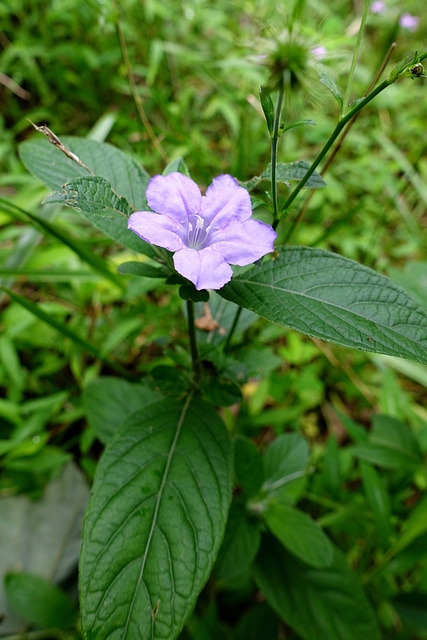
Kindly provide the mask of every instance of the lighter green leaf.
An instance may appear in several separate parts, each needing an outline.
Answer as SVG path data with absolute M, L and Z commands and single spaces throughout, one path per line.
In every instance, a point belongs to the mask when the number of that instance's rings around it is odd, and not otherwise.
M 176 638 L 193 609 L 198 594 L 209 576 L 223 536 L 231 494 L 232 458 L 230 440 L 225 426 L 212 407 L 195 399 L 184 403 L 163 399 L 133 414 L 122 423 L 100 461 L 85 518 L 80 570 L 80 590 L 84 636 L 89 640 L 155 640 Z
M 163 172 L 163 176 L 167 176 L 169 174 L 173 172 L 178 172 L 188 177 L 190 177 L 189 171 L 187 165 L 182 157 L 178 157 L 170 162 L 165 168 Z
M 103 177 L 109 182 L 116 193 L 126 198 L 136 210 L 146 210 L 146 203 L 145 192 L 150 178 L 146 171 L 124 152 L 106 143 L 101 143 L 83 138 L 63 136 L 60 140 L 68 150 L 77 155 L 82 162 L 87 165 L 94 175 Z M 30 172 L 52 190 L 58 190 L 67 182 L 80 176 L 88 176 L 88 172 L 45 139 L 26 141 L 20 145 L 20 153 L 22 161 Z
M 292 163 L 278 163 L 276 173 L 276 182 L 284 184 L 288 186 L 291 181 L 299 181 L 303 178 L 310 167 L 310 163 L 304 160 L 300 160 Z M 240 184 L 249 191 L 250 191 L 263 181 L 271 180 L 271 166 L 269 165 L 265 171 L 260 176 L 256 176 L 250 180 Z M 326 187 L 326 184 L 322 177 L 315 170 L 304 185 L 304 188 L 322 188 Z
M 134 261 L 131 261 L 120 264 L 117 268 L 117 272 L 124 275 L 138 276 L 142 277 L 151 278 L 166 278 L 171 272 L 167 269 L 155 267 L 150 264 L 142 262 Z
M 319 69 L 318 73 L 319 75 L 320 81 L 332 94 L 338 103 L 340 107 L 340 112 L 343 107 L 343 98 L 342 93 L 335 80 L 323 69 Z
M 290 327 L 311 336 L 352 348 L 408 358 L 427 363 L 427 316 L 423 309 L 399 287 L 386 277 L 358 263 L 327 251 L 303 247 L 282 247 L 277 250 L 277 257 L 251 269 L 241 276 L 235 278 L 219 292 L 223 297 L 255 312 L 270 321 Z

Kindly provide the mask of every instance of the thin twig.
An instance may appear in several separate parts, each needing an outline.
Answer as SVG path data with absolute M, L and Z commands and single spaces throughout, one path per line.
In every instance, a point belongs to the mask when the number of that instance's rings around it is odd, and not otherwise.
M 19 97 L 25 100 L 29 100 L 31 98 L 31 94 L 27 91 L 21 87 L 13 80 L 8 76 L 3 73 L 0 73 L 0 83 L 2 84 Z
M 90 168 L 81 161 L 78 156 L 65 147 L 65 146 L 57 136 L 45 125 L 39 126 L 34 123 L 28 118 L 27 119 L 31 124 L 37 131 L 42 133 L 46 136 L 47 140 L 57 148 L 63 153 L 70 159 L 86 170 L 90 175 L 94 175 Z

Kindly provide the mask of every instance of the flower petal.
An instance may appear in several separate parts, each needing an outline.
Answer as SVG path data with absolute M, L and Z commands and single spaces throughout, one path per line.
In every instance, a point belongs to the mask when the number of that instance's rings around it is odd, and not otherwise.
M 199 251 L 184 246 L 181 250 L 175 253 L 173 258 L 176 271 L 189 280 L 194 284 L 197 290 L 208 289 L 221 289 L 226 283 L 230 281 L 233 274 L 231 267 L 227 264 L 221 256 L 209 247 Z
M 180 234 L 182 230 L 181 226 L 166 216 L 146 211 L 133 213 L 129 218 L 128 223 L 128 228 L 137 234 L 144 240 L 151 244 L 166 248 L 170 251 L 176 251 L 182 248 L 184 244 Z
M 146 191 L 147 202 L 150 208 L 160 214 L 165 215 L 180 224 L 186 224 L 188 220 L 188 215 L 193 215 L 199 212 L 201 204 L 201 193 L 196 183 L 189 178 L 177 172 L 172 172 L 166 176 L 156 175 L 150 181 Z
M 226 262 L 237 265 L 244 266 L 254 262 L 273 250 L 274 241 L 276 237 L 276 233 L 271 226 L 262 222 L 252 219 L 241 222 L 233 222 L 222 230 L 218 230 L 211 233 L 209 247 L 221 255 Z
M 252 214 L 252 210 L 250 198 L 248 191 L 238 185 L 237 181 L 229 175 L 225 174 L 213 179 L 212 183 L 208 188 L 205 195 L 202 199 L 202 217 L 204 218 L 206 225 L 211 225 L 215 228 L 223 227 L 234 220 L 239 221 L 243 221 L 249 219 Z

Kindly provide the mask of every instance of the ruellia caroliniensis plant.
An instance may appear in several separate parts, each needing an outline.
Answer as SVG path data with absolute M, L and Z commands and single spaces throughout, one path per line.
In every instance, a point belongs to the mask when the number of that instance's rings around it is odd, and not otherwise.
M 293 126 L 305 123 L 283 123 L 283 106 L 305 77 L 308 63 L 290 35 L 280 37 L 269 58 L 271 82 L 259 92 L 271 141 L 271 162 L 262 175 L 240 184 L 230 175 L 217 176 L 203 196 L 180 159 L 152 178 L 131 158 L 111 146 L 80 138 L 59 139 L 46 129 L 49 140 L 24 142 L 21 157 L 30 171 L 55 191 L 44 202 L 70 206 L 105 234 L 141 257 L 118 268 L 120 274 L 163 279 L 185 299 L 189 333 L 188 359 L 181 357 L 179 375 L 162 391 L 142 381 L 134 384 L 119 378 L 98 378 L 84 389 L 88 417 L 98 423 L 98 435 L 106 447 L 100 459 L 84 521 L 79 583 L 83 634 L 87 640 L 171 640 L 179 635 L 215 565 L 220 573 L 238 560 L 237 578 L 257 586 L 274 611 L 302 637 L 311 640 L 379 639 L 377 618 L 357 578 L 326 534 L 309 516 L 296 508 L 294 498 L 285 489 L 306 472 L 307 453 L 301 436 L 279 436 L 262 458 L 252 441 L 239 435 L 233 442 L 217 408 L 242 401 L 239 388 L 242 379 L 229 356 L 231 340 L 248 311 L 267 320 L 346 347 L 427 362 L 427 316 L 424 310 L 391 280 L 354 261 L 325 250 L 301 246 L 287 246 L 279 231 L 301 189 L 326 186 L 316 169 L 363 108 L 398 79 L 424 77 L 423 61 L 427 53 L 399 63 L 385 79 L 348 106 L 354 71 L 353 63 L 344 97 L 334 80 L 322 70 L 321 80 L 336 98 L 340 113 L 335 128 L 313 162 L 277 163 L 278 139 Z M 207 311 L 201 319 L 214 338 L 208 342 L 197 329 L 195 311 L 209 301 L 226 309 L 221 333 Z M 256 220 L 251 210 L 260 202 L 249 193 L 262 179 L 271 181 L 271 197 L 263 206 L 270 210 L 271 225 Z M 321 611 L 302 605 L 309 592 L 307 584 L 322 584 Z M 297 182 L 282 205 L 277 199 L 277 184 Z M 227 526 L 234 479 L 238 486 Z M 118 276 L 104 267 L 103 274 L 117 283 Z M 234 536 L 241 536 L 243 547 L 234 547 Z

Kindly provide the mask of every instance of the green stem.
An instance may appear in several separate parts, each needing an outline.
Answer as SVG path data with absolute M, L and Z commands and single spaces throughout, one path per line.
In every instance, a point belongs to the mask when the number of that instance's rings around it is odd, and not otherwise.
M 284 205 L 284 209 L 287 209 L 295 199 L 322 160 L 332 146 L 342 130 L 351 119 L 380 93 L 392 83 L 388 78 L 381 83 L 346 114 L 340 118 L 331 135 L 304 176 L 289 196 Z
M 360 48 L 365 25 L 369 9 L 370 4 L 370 0 L 365 0 L 365 4 L 360 26 L 355 47 L 354 51 L 349 75 L 343 103 L 344 109 L 345 110 L 349 104 L 351 91 L 353 83 L 354 75 L 357 61 Z
M 277 150 L 279 137 L 279 133 L 284 97 L 284 82 L 282 77 L 279 85 L 276 108 L 274 117 L 273 130 L 271 137 L 271 191 L 273 207 L 273 220 L 278 222 L 277 184 L 276 178 L 277 170 Z
M 195 324 L 194 306 L 194 302 L 191 300 L 187 300 L 187 309 L 189 330 L 190 346 L 193 366 L 194 376 L 195 381 L 198 382 L 200 379 L 201 370 L 200 367 L 200 359 L 197 344 Z
M 236 312 L 234 319 L 223 348 L 223 349 L 225 353 L 228 349 L 230 345 L 231 341 L 232 338 L 240 317 L 242 311 L 242 307 L 239 306 Z

